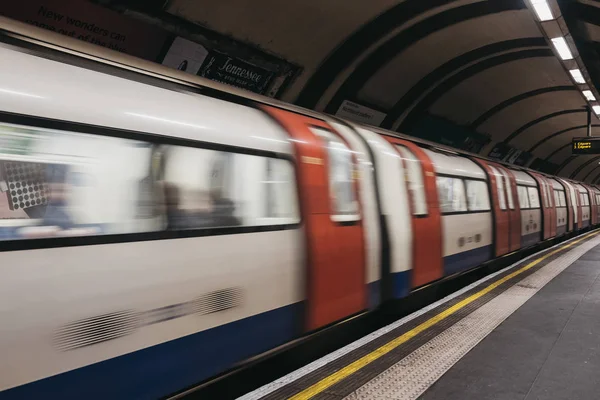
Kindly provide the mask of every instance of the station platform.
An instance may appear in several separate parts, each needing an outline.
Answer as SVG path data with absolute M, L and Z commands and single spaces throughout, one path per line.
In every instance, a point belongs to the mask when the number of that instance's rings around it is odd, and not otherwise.
M 486 277 L 439 301 L 240 398 L 244 400 L 271 399 L 510 399 L 600 399 L 600 248 L 600 232 L 594 231 L 526 258 L 511 266 Z

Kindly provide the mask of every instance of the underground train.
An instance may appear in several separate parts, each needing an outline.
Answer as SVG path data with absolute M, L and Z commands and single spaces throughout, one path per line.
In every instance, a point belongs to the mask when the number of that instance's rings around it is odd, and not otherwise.
M 0 251 L 2 274 L 0 282 L 0 399 L 62 398 L 67 399 L 161 398 L 205 380 L 301 336 L 405 296 L 420 287 L 471 269 L 485 262 L 558 236 L 585 230 L 599 223 L 600 191 L 594 186 L 499 163 L 372 127 L 271 103 L 165 82 L 143 74 L 29 45 L 25 47 L 6 41 L 0 44 Z

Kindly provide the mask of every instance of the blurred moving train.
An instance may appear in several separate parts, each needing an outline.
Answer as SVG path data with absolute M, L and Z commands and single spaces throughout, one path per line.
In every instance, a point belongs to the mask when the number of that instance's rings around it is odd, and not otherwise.
M 316 113 L 177 84 L 26 43 L 4 39 L 0 47 L 0 254 L 3 275 L 0 281 L 0 399 L 61 398 L 160 398 L 218 374 L 237 364 L 305 334 L 406 295 L 417 288 L 473 268 L 485 262 L 551 238 L 586 229 L 599 223 L 600 191 L 596 187 L 495 162 L 371 127 L 359 125 Z

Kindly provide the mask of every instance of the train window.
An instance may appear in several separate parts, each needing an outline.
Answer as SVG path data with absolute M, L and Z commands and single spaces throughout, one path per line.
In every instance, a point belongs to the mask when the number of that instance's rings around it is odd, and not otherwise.
M 517 191 L 519 202 L 520 208 L 522 209 L 526 209 L 530 208 L 529 199 L 527 190 L 527 186 L 517 185 Z
M 287 160 L 188 147 L 153 144 L 136 140 L 0 124 L 0 239 L 14 239 L 135 233 L 171 230 L 243 226 L 277 225 L 299 222 L 296 188 L 293 165 Z
M 539 193 L 538 188 L 534 187 L 527 187 L 529 202 L 530 207 L 533 208 L 540 208 L 539 195 Z
M 561 206 L 560 203 L 560 197 L 559 190 L 554 189 L 553 191 L 554 193 L 554 197 L 555 203 L 557 207 Z
M 297 202 L 296 184 L 293 166 L 290 162 L 281 159 L 265 158 L 264 161 L 266 165 L 265 180 L 261 181 L 265 186 L 266 200 L 264 205 L 265 209 L 265 217 L 270 219 L 281 220 L 292 219 L 288 222 L 299 222 L 299 210 Z M 274 221 L 264 221 L 270 224 Z
M 490 204 L 487 184 L 485 181 L 471 180 L 465 180 L 466 187 L 467 191 L 467 195 L 468 211 L 485 211 L 490 210 Z
M 326 143 L 329 168 L 329 185 L 333 211 L 332 215 L 332 219 L 336 221 L 355 221 L 359 219 L 359 205 L 356 195 L 354 181 L 354 177 L 357 173 L 356 166 L 353 160 L 351 151 L 341 139 L 334 134 L 324 129 L 316 128 L 311 128 L 313 132 L 318 136 Z
M 490 166 L 491 171 L 492 171 L 495 176 L 496 185 L 498 196 L 499 206 L 501 210 L 505 210 L 506 208 L 506 196 L 504 188 L 504 181 L 503 176 L 499 173 L 497 169 L 492 166 Z
M 441 213 L 467 212 L 467 208 L 465 196 L 465 188 L 462 179 L 442 176 L 438 176 L 436 180 L 440 203 Z
M 420 161 L 417 158 L 410 150 L 403 146 L 397 146 L 404 161 L 407 172 L 408 189 L 411 196 L 413 208 L 413 215 L 427 215 L 427 210 L 426 197 L 423 177 L 423 173 Z

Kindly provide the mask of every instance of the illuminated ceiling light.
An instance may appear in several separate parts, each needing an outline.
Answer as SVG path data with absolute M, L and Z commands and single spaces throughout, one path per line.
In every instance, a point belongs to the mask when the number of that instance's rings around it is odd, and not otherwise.
M 593 94 L 590 90 L 585 90 L 582 92 L 585 97 L 588 101 L 594 101 L 596 100 L 594 95 Z
M 534 9 L 540 21 L 546 21 L 554 19 L 550 8 L 546 0 L 529 0 Z
M 576 83 L 582 84 L 585 83 L 585 79 L 584 79 L 580 70 L 581 69 L 571 69 L 569 71 Z
M 551 40 L 555 48 L 562 60 L 568 60 L 573 59 L 573 56 L 564 38 L 565 37 L 558 37 L 551 39 Z
M 600 114 L 600 105 L 596 105 L 592 107 L 593 111 L 597 114 Z

